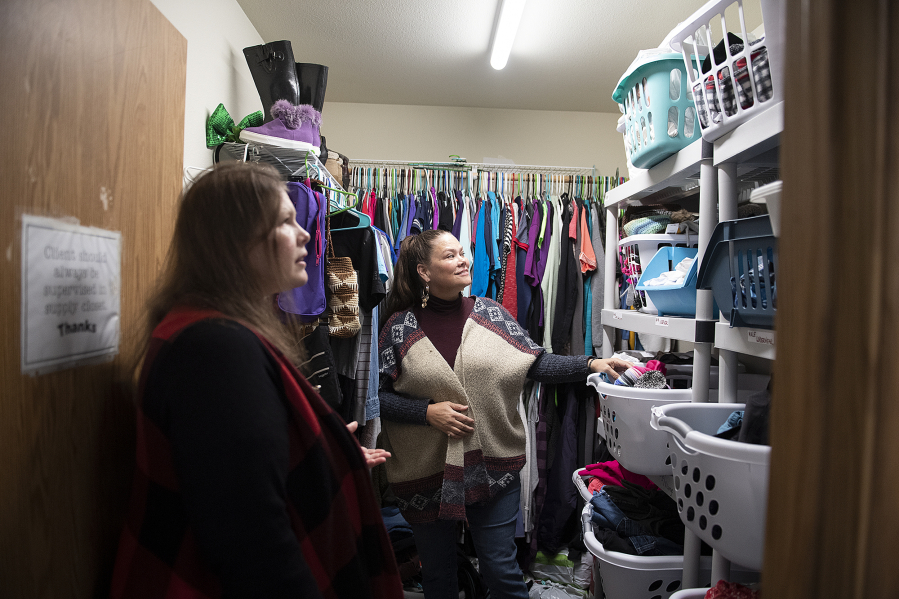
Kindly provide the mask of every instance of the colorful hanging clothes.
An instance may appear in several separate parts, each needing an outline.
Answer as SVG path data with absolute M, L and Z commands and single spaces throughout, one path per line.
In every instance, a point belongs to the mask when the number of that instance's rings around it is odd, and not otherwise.
M 485 238 L 486 216 L 490 208 L 488 202 L 483 202 L 476 218 L 476 228 L 474 236 L 474 256 L 472 262 L 472 276 L 471 295 L 485 297 L 489 285 L 490 267 L 490 262 L 487 249 L 487 243 Z
M 506 257 L 506 261 L 503 271 L 503 283 L 504 293 L 501 302 L 503 306 L 517 319 L 518 307 L 518 293 L 516 277 L 516 262 L 517 247 L 515 242 L 517 230 L 514 215 L 514 208 L 515 204 L 509 204 L 509 208 L 507 216 L 506 235 L 504 238 L 504 253 Z

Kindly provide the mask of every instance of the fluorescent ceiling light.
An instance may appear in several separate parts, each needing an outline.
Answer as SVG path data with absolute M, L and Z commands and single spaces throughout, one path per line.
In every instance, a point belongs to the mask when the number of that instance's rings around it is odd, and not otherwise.
M 490 65 L 497 70 L 501 70 L 506 66 L 517 31 L 526 0 L 502 0 L 501 14 L 494 39 Z

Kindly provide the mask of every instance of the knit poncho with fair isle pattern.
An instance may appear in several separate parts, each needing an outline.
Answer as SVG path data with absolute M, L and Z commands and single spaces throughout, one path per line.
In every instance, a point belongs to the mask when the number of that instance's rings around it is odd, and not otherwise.
M 465 519 L 465 505 L 486 501 L 515 480 L 525 462 L 525 430 L 516 408 L 529 368 L 544 350 L 532 341 L 511 315 L 500 305 L 491 299 L 477 298 L 473 309 L 464 326 L 454 368 L 450 367 L 421 329 L 411 310 L 395 313 L 382 329 L 379 344 L 382 384 L 389 378 L 395 391 L 403 395 L 437 402 L 448 401 L 469 406 L 466 415 L 475 420 L 473 435 L 462 438 L 450 438 L 435 427 L 383 420 L 384 448 L 393 453 L 386 463 L 387 475 L 404 517 L 411 523 L 429 522 L 438 519 Z

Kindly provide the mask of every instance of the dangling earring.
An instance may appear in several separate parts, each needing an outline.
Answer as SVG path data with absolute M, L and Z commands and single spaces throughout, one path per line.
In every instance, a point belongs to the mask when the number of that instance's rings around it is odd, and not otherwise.
M 422 293 L 422 302 L 421 307 L 424 308 L 426 307 L 429 297 L 429 284 L 426 283 L 426 286 Z

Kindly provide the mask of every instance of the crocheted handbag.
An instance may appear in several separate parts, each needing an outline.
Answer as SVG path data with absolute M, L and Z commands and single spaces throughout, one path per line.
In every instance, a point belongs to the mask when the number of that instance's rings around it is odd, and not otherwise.
M 359 316 L 359 290 L 357 274 L 349 257 L 338 257 L 334 255 L 330 232 L 330 222 L 327 226 L 328 247 L 327 276 L 327 283 L 329 294 L 326 314 L 330 335 L 335 337 L 346 338 L 355 336 L 361 328 L 361 324 Z

